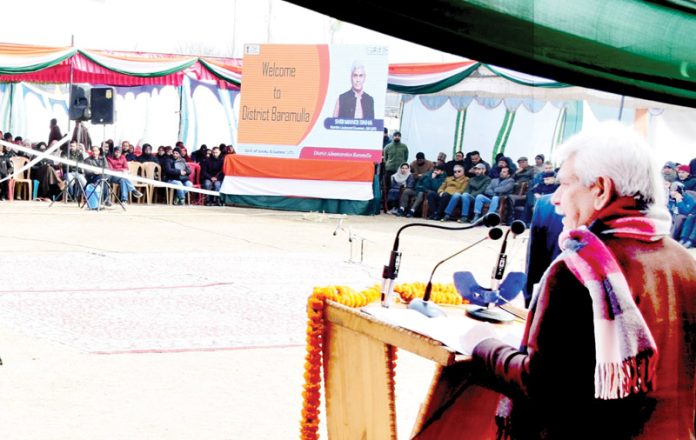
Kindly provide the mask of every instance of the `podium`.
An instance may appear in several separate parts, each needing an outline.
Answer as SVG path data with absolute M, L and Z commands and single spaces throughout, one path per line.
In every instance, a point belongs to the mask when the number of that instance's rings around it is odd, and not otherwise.
M 328 300 L 324 312 L 324 328 L 323 361 L 325 376 L 326 415 L 328 436 L 331 440 L 343 440 L 366 439 L 383 440 L 396 438 L 396 425 L 393 419 L 394 397 L 393 384 L 390 380 L 387 350 L 391 346 L 412 352 L 437 364 L 430 391 L 422 405 L 410 438 L 422 440 L 484 439 L 495 438 L 495 411 L 500 395 L 475 384 L 471 380 L 471 357 L 459 354 L 431 338 L 382 321 L 360 311 Z

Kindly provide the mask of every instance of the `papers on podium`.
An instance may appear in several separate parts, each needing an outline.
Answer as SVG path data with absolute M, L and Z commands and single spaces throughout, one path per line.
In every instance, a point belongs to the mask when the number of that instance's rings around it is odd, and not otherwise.
M 471 355 L 470 349 L 464 348 L 473 345 L 467 340 L 467 336 L 479 334 L 482 326 L 487 326 L 492 329 L 496 338 L 514 347 L 519 347 L 524 331 L 524 324 L 517 322 L 502 324 L 492 324 L 478 321 L 466 316 L 464 309 L 456 309 L 460 315 L 448 311 L 448 316 L 444 317 L 430 318 L 412 309 L 391 307 L 393 308 L 373 307 L 369 306 L 360 309 L 365 313 L 390 324 L 398 326 L 434 339 L 464 355 Z

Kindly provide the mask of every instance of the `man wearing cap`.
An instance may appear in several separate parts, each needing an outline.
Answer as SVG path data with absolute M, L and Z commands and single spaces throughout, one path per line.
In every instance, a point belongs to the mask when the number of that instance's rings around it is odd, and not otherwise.
M 405 216 L 409 218 L 413 217 L 425 198 L 431 193 L 436 193 L 444 181 L 446 176 L 444 172 L 444 165 L 439 165 L 429 172 L 424 174 L 416 183 L 415 189 L 405 188 L 401 196 L 399 208 L 396 215 L 399 216 Z M 409 202 L 413 198 L 413 204 L 409 207 Z M 424 211 L 423 218 L 427 215 Z
M 535 168 L 529 165 L 527 157 L 523 156 L 517 160 L 518 168 L 513 177 L 514 177 L 516 184 L 519 185 L 525 182 L 530 182 L 533 178 L 536 173 Z
M 683 164 L 678 166 L 676 170 L 678 178 L 675 180 L 683 184 L 685 190 L 690 191 L 696 191 L 696 178 L 691 176 L 690 175 L 690 169 L 689 165 Z
M 418 180 L 424 175 L 431 171 L 434 167 L 433 161 L 426 160 L 424 153 L 418 152 L 416 155 L 416 159 L 410 165 L 412 174 L 413 174 L 416 180 Z
M 398 131 L 394 132 L 392 142 L 390 143 L 384 148 L 383 157 L 385 168 L 384 188 L 389 188 L 391 181 L 391 176 L 397 172 L 401 164 L 407 161 L 409 154 L 408 148 L 406 144 L 401 142 L 401 133 Z
M 436 165 L 443 165 L 443 167 L 446 163 L 447 156 L 444 152 L 440 152 L 439 154 L 438 152 L 437 158 Z
M 542 154 L 537 154 L 535 157 L 535 166 L 536 172 L 537 174 L 543 172 L 543 167 L 545 160 L 545 156 Z
M 486 167 L 482 162 L 473 167 L 474 177 L 469 178 L 468 183 L 464 191 L 453 195 L 444 211 L 445 215 L 442 221 L 449 221 L 452 217 L 461 199 L 462 205 L 461 214 L 458 222 L 470 222 L 470 209 L 476 197 L 477 196 L 484 193 L 491 180 L 488 176 Z
M 666 182 L 674 182 L 677 178 L 676 168 L 676 164 L 673 162 L 669 161 L 664 164 L 662 171 L 662 175 Z

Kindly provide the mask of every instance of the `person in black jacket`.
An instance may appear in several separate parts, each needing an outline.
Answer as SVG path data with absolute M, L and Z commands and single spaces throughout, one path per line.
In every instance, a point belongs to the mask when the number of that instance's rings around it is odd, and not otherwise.
M 152 154 L 152 147 L 149 143 L 145 143 L 142 147 L 143 149 L 142 154 L 136 160 L 141 163 L 151 162 L 156 163 L 160 163 L 156 155 Z
M 204 189 L 219 191 L 224 177 L 223 172 L 223 159 L 220 148 L 216 146 L 212 148 L 212 155 L 206 159 L 201 164 L 201 177 Z M 222 206 L 221 200 L 219 196 L 215 197 L 208 197 L 206 200 L 206 206 L 215 205 Z
M 178 146 L 172 150 L 172 156 L 167 156 L 161 163 L 164 180 L 169 183 L 182 186 L 191 187 L 192 184 L 189 178 L 191 171 L 185 160 L 183 159 L 181 150 Z M 179 205 L 183 205 L 185 196 L 184 190 L 180 190 L 176 189 L 176 199 L 174 204 Z
M 374 119 L 374 99 L 364 91 L 364 83 L 366 78 L 366 74 L 364 65 L 355 60 L 351 68 L 351 89 L 340 95 L 336 103 L 333 118 L 358 119 Z
M 13 173 L 13 163 L 7 151 L 7 149 L 4 145 L 0 145 L 0 179 L 4 178 Z M 0 198 L 4 199 L 8 198 L 8 181 L 4 181 L 0 186 Z

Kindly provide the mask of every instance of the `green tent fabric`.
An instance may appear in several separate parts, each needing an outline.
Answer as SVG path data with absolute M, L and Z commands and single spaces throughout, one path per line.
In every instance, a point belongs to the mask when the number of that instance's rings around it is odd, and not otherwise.
M 316 0 L 291 0 L 289 2 L 362 26 L 450 53 L 571 84 L 664 102 L 696 107 L 696 9 L 691 3 L 680 0 L 516 0 L 431 0 L 427 2 L 406 3 L 399 0 L 356 0 L 349 2 L 327 2 Z

